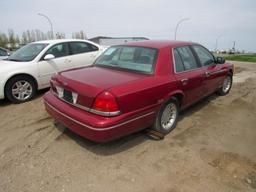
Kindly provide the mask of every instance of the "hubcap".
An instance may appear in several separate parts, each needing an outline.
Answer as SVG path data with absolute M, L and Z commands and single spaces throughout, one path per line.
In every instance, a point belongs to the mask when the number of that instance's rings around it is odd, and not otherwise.
M 168 131 L 169 130 L 170 130 L 175 122 L 177 115 L 177 108 L 175 104 L 171 103 L 169 104 L 168 104 L 164 110 L 161 118 L 161 122 L 162 128 Z
M 28 82 L 24 80 L 20 80 L 22 81 L 17 81 L 12 87 L 12 94 L 14 98 L 18 100 L 23 101 L 31 97 L 32 92 L 33 90 L 32 85 Z
M 231 87 L 231 77 L 229 76 L 227 76 L 224 80 L 222 89 L 224 93 L 228 92 Z

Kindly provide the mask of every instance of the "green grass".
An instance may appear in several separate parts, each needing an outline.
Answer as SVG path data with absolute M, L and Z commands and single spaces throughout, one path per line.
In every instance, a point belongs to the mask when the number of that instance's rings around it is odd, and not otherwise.
M 223 57 L 227 60 L 237 61 L 252 62 L 256 62 L 256 54 L 252 55 L 226 55 Z

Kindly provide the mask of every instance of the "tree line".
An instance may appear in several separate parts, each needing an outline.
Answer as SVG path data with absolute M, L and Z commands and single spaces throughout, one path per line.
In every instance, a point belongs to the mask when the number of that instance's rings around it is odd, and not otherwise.
M 11 50 L 15 50 L 24 45 L 35 41 L 46 40 L 52 39 L 52 35 L 51 32 L 41 32 L 43 31 L 37 29 L 33 30 L 28 30 L 24 31 L 20 34 L 16 34 L 13 29 L 9 29 L 7 33 L 0 32 L 0 47 L 2 47 Z M 72 33 L 72 38 L 75 39 L 87 39 L 86 33 L 85 32 L 81 30 L 82 31 Z M 65 39 L 67 34 L 58 32 L 56 33 L 55 33 L 53 38 L 56 39 Z

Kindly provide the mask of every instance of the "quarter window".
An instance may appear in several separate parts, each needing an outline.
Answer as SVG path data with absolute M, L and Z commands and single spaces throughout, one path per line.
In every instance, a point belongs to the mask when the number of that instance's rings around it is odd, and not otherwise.
M 57 58 L 60 57 L 67 56 L 69 55 L 68 44 L 66 43 L 61 43 L 56 45 L 55 45 L 48 50 L 45 55 L 50 54 L 54 55 L 56 59 Z
M 177 65 L 176 72 L 180 72 L 184 70 L 190 70 L 198 68 L 197 62 L 196 61 L 191 50 L 188 46 L 185 46 L 176 48 L 174 49 L 177 51 L 175 60 L 175 64 L 177 59 Z M 183 65 L 182 67 L 181 62 L 181 60 Z M 175 53 L 174 51 L 174 55 L 175 57 Z M 179 54 L 179 58 L 178 56 Z
M 203 66 L 206 66 L 211 64 L 214 63 L 214 58 L 212 54 L 210 53 L 209 52 L 209 51 L 204 48 L 200 46 L 193 46 L 194 49 L 196 53 L 197 54 L 200 61 Z
M 89 52 L 95 51 L 99 50 L 97 49 L 99 48 L 91 44 L 83 42 L 71 42 L 70 45 L 71 50 L 72 54 L 77 54 Z

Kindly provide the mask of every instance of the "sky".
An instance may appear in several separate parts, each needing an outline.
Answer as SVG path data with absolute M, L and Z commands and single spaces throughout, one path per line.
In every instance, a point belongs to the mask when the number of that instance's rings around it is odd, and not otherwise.
M 139 36 L 146 37 L 152 39 L 162 39 L 173 40 L 177 23 L 184 18 L 190 18 L 181 23 L 177 31 L 177 40 L 191 41 L 200 43 L 213 51 L 216 47 L 216 39 L 218 49 L 229 49 L 233 47 L 233 42 L 236 41 L 236 49 L 256 52 L 256 0 L 176 0 L 39 0 L 0 0 L 0 32 L 7 32 L 9 28 L 20 34 L 26 30 L 39 29 L 45 32 L 50 31 L 48 20 L 36 14 L 42 13 L 48 16 L 52 20 L 54 31 L 65 33 L 67 37 L 71 37 L 72 32 L 84 30 L 89 38 L 97 36 L 111 36 L 116 37 Z

